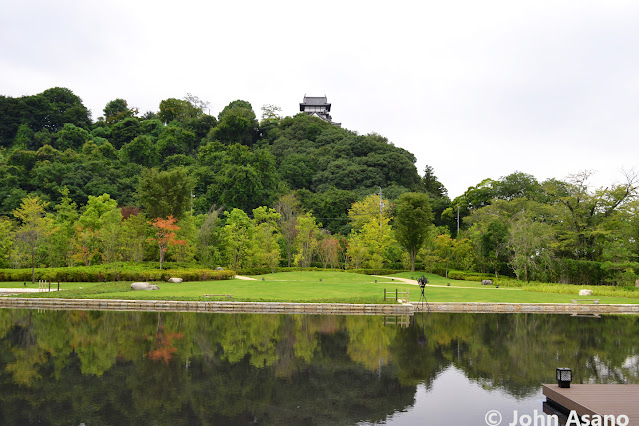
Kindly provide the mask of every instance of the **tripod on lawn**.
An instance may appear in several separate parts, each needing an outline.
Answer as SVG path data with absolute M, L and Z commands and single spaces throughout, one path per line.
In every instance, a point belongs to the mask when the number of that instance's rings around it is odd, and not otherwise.
M 430 307 L 426 299 L 425 294 L 425 287 L 428 282 L 428 280 L 423 274 L 422 277 L 418 280 L 419 286 L 421 290 L 421 295 L 418 304 L 421 303 L 421 310 L 423 313 L 423 305 L 425 301 L 427 307 L 429 313 L 430 311 Z

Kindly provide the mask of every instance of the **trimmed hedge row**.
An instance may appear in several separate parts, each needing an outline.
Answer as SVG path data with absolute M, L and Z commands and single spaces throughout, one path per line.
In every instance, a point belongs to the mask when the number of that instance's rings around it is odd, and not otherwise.
M 350 269 L 346 271 L 349 272 L 368 275 L 389 275 L 407 271 L 407 270 L 385 269 Z
M 461 271 L 449 271 L 448 278 L 455 280 L 475 281 L 480 282 L 487 279 L 496 280 L 493 274 L 482 273 Z
M 185 281 L 225 280 L 233 278 L 235 272 L 230 270 L 218 271 L 207 269 L 188 268 L 178 269 L 125 269 L 115 271 L 111 270 L 107 272 L 105 268 L 69 267 L 65 268 L 35 268 L 35 280 L 44 280 L 68 282 L 92 282 L 115 281 L 165 281 L 169 278 L 174 277 L 181 278 Z M 31 281 L 32 275 L 32 269 L 0 269 L 0 281 Z
M 348 272 L 369 275 L 386 275 L 395 274 L 406 270 L 386 269 L 350 269 L 344 270 L 344 269 L 313 267 L 299 268 L 301 267 L 278 267 L 275 272 L 288 272 L 311 271 Z M 271 268 L 244 268 L 239 270 L 239 275 L 260 275 L 272 273 Z

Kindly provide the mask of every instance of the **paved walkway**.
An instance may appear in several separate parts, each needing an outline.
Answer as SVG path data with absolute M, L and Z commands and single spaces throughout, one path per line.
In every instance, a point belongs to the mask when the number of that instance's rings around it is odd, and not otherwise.
M 464 286 L 447 286 L 441 285 L 427 284 L 427 287 L 432 287 L 455 288 L 459 288 L 481 290 L 496 290 L 497 288 L 493 286 L 472 287 Z M 397 277 L 393 277 L 374 275 L 376 277 L 388 279 L 405 283 L 411 285 L 419 285 L 418 281 L 404 278 Z M 520 288 L 503 288 L 503 287 L 498 290 L 521 291 L 523 290 Z
M 25 293 L 34 293 L 41 292 L 44 290 L 40 290 L 35 288 L 0 288 L 0 295 L 12 294 Z M 52 288 L 51 291 L 57 291 L 57 287 L 56 289 Z M 45 290 L 43 291 L 47 291 L 49 290 Z
M 255 280 L 257 279 L 245 276 L 235 275 L 234 278 L 242 280 Z

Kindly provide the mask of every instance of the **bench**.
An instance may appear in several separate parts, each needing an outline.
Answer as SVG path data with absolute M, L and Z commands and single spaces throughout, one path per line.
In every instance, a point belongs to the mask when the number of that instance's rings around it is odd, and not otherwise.
M 577 304 L 580 302 L 591 302 L 594 304 L 599 304 L 599 299 L 571 299 L 573 304 Z
M 206 294 L 203 296 L 207 298 L 216 297 L 226 297 L 227 299 L 231 299 L 232 295 L 213 294 Z

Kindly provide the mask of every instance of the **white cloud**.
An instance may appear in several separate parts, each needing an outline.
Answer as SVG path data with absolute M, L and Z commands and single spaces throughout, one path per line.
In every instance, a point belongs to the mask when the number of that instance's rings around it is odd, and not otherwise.
M 286 114 L 296 114 L 303 95 L 327 95 L 333 106 L 333 119 L 360 133 L 377 132 L 416 155 L 419 172 L 429 163 L 454 197 L 486 177 L 498 178 L 519 169 L 540 178 L 559 177 L 585 169 L 599 169 L 599 185 L 609 184 L 624 169 L 637 168 L 639 125 L 636 120 L 639 110 L 639 59 L 637 54 L 639 5 L 631 1 L 533 1 L 371 2 L 330 0 L 320 3 L 289 1 L 199 2 L 134 1 L 98 2 L 66 1 L 50 3 L 31 1 L 4 4 L 0 24 L 0 77 L 3 95 L 18 96 L 37 93 L 54 86 L 66 86 L 79 95 L 97 118 L 108 101 L 122 96 L 142 111 L 157 110 L 160 100 L 192 93 L 211 102 L 214 114 L 234 99 L 249 100 L 257 113 L 264 103 L 280 105 Z

